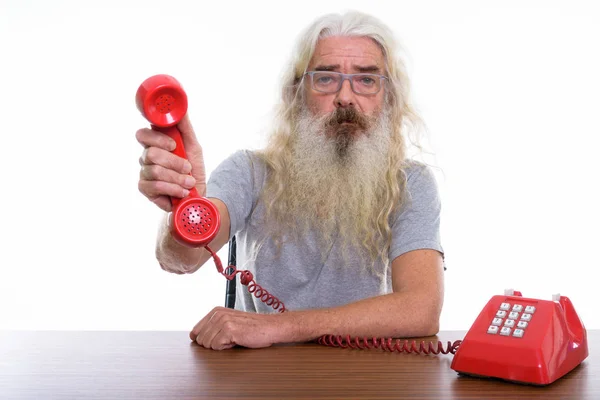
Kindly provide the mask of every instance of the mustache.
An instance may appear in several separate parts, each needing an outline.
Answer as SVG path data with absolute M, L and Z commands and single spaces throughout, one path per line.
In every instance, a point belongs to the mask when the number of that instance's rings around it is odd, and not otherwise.
M 352 123 L 358 126 L 358 128 L 365 130 L 369 127 L 369 122 L 367 118 L 354 108 L 337 108 L 328 118 L 325 122 L 325 126 L 329 128 L 337 128 L 344 123 Z

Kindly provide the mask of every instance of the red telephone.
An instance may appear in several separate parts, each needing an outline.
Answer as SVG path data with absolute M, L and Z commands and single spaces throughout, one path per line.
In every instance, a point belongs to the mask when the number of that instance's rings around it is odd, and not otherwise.
M 391 351 L 428 354 L 451 353 L 455 355 L 450 367 L 461 375 L 500 379 L 517 383 L 536 385 L 548 385 L 568 373 L 581 363 L 588 355 L 587 333 L 570 300 L 566 296 L 554 295 L 552 300 L 542 300 L 522 297 L 520 292 L 509 289 L 502 295 L 493 296 L 481 312 L 463 339 L 447 343 L 446 347 L 439 341 L 435 347 L 432 342 L 426 343 L 396 339 L 356 338 L 328 335 L 318 338 L 318 343 L 336 347 L 365 349 L 376 348 Z
M 587 333 L 570 300 L 566 296 L 554 295 L 552 300 L 542 300 L 522 297 L 521 292 L 509 290 L 503 295 L 493 296 L 481 312 L 462 341 L 448 342 L 446 348 L 440 341 L 436 344 L 395 339 L 361 338 L 325 335 L 316 340 L 320 344 L 337 347 L 366 349 L 379 348 L 389 351 L 430 354 L 451 353 L 455 355 L 450 367 L 460 374 L 491 378 L 536 385 L 548 385 L 571 371 L 588 356 Z M 187 197 L 181 200 L 172 198 L 173 236 L 183 244 L 195 247 L 203 246 L 211 253 L 219 273 L 230 281 L 240 274 L 240 281 L 253 295 L 280 312 L 286 311 L 284 304 L 255 282 L 250 272 L 236 269 L 234 265 L 227 266 L 230 273 L 226 273 L 218 256 L 208 245 L 217 233 L 220 225 L 220 218 L 216 206 L 193 189 Z M 176 141 L 177 145 L 173 152 L 181 157 L 186 158 L 181 134 L 176 126 L 187 111 L 187 97 L 177 80 L 167 75 L 155 75 L 142 83 L 136 95 L 136 103 L 139 111 L 153 124 L 152 128 L 166 133 Z
M 497 378 L 505 380 L 536 385 L 548 385 L 566 374 L 582 362 L 588 355 L 587 333 L 570 300 L 566 296 L 554 295 L 552 300 L 542 300 L 522 297 L 519 291 L 506 290 L 504 295 L 493 296 L 481 312 L 467 333 L 453 359 L 451 368 L 461 374 Z

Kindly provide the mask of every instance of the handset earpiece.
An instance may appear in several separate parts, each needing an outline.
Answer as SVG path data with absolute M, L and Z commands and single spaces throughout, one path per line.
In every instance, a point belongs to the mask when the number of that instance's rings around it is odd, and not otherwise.
M 141 114 L 151 123 L 152 129 L 166 134 L 176 142 L 176 148 L 172 152 L 180 157 L 187 159 L 182 137 L 177 125 L 186 114 L 188 105 L 187 96 L 179 82 L 172 76 L 161 74 L 149 77 L 139 87 L 136 94 L 136 105 Z M 182 199 L 170 197 L 172 206 L 171 223 L 173 236 L 179 242 L 190 247 L 202 247 L 209 244 L 214 238 L 218 232 L 220 224 L 220 215 L 214 203 L 199 195 L 196 188 L 192 188 L 188 196 Z

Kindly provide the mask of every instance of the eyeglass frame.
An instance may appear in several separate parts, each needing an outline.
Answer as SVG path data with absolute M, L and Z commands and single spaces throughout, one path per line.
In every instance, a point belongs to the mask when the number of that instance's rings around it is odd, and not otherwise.
M 352 78 L 356 76 L 367 76 L 378 77 L 380 81 L 384 79 L 389 81 L 389 78 L 383 75 L 371 73 L 363 73 L 345 74 L 340 72 L 334 71 L 308 71 L 303 74 L 303 76 L 309 75 L 310 77 L 311 88 L 316 91 L 320 93 L 333 94 L 338 93 L 341 89 L 345 80 L 349 80 L 351 89 L 355 94 L 365 96 L 369 96 L 378 94 L 380 92 L 384 85 L 380 85 L 378 91 L 371 93 L 361 93 L 357 92 L 354 88 L 354 84 Z M 316 89 L 314 85 L 314 73 L 332 73 L 342 77 L 336 91 L 328 92 Z

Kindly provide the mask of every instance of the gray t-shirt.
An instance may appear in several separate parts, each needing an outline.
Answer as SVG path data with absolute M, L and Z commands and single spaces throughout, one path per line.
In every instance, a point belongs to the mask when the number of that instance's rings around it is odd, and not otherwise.
M 342 257 L 337 241 L 323 263 L 314 236 L 310 235 L 300 244 L 285 243 L 278 259 L 273 241 L 262 241 L 264 229 L 261 224 L 265 206 L 258 199 L 266 179 L 266 167 L 258 157 L 248 150 L 239 150 L 228 157 L 213 171 L 207 184 L 207 196 L 221 199 L 228 208 L 230 220 L 230 240 L 235 234 L 237 247 L 236 258 L 237 268 L 252 271 L 256 282 L 281 300 L 288 310 L 333 307 L 392 292 L 391 265 L 384 267 L 385 275 L 365 274 L 359 265 L 352 266 L 362 258 L 346 254 L 346 262 L 341 269 Z M 407 172 L 408 201 L 391 222 L 392 238 L 389 254 L 390 262 L 400 255 L 412 250 L 428 248 L 437 250 L 443 254 L 439 232 L 441 206 L 435 177 L 425 165 L 413 161 Z M 249 293 L 247 287 L 237 283 L 235 309 L 254 312 L 270 313 L 274 310 Z M 263 243 L 257 253 L 259 242 Z

